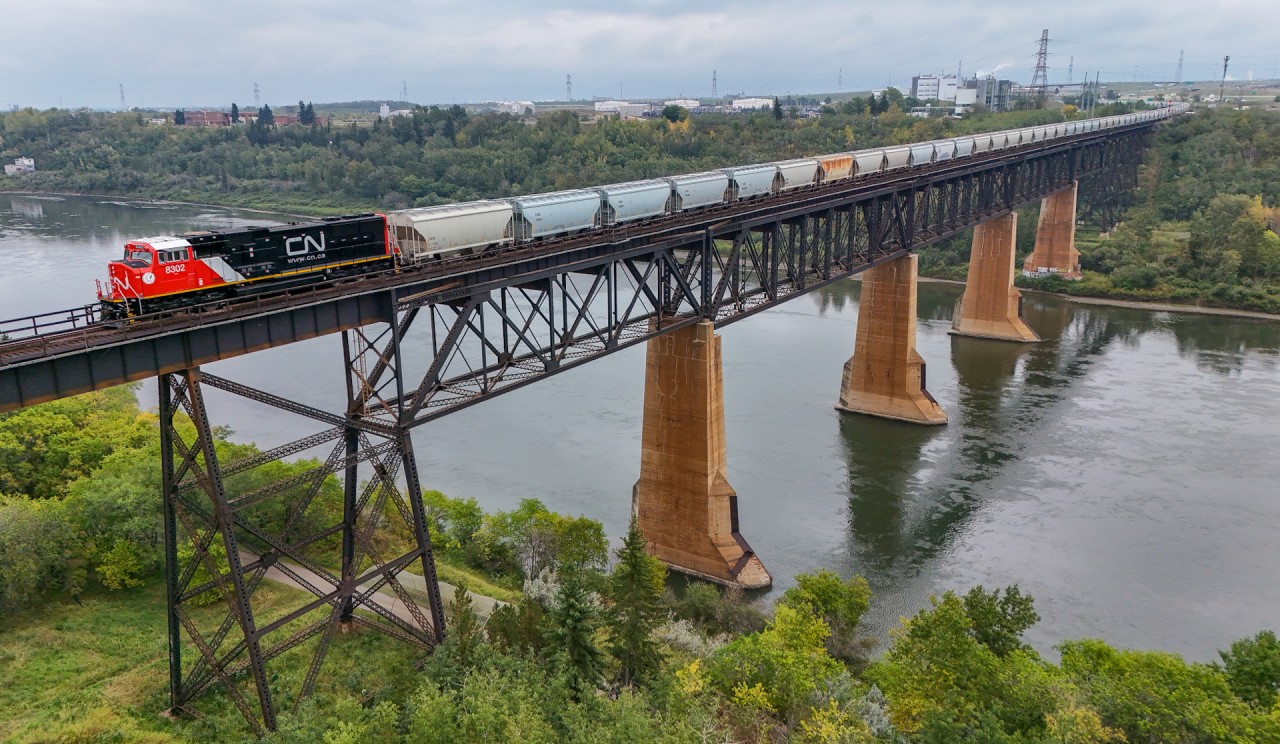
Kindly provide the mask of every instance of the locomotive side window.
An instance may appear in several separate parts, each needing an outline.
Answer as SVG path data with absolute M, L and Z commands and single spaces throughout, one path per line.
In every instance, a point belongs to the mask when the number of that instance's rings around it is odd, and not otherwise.
M 171 262 L 182 261 L 186 259 L 186 250 L 181 249 L 160 252 L 160 261 L 166 263 Z

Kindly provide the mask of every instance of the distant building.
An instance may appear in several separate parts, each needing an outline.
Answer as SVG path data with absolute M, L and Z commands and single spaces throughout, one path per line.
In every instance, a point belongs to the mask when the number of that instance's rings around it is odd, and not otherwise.
M 650 109 L 650 105 L 645 103 L 634 103 L 625 101 L 613 100 L 596 102 L 594 105 L 596 113 L 617 114 L 623 118 L 638 118 L 644 116 Z
M 536 107 L 533 101 L 503 101 L 496 104 L 496 111 L 499 113 L 507 113 L 519 115 L 536 113 Z
M 955 101 L 956 93 L 958 86 L 958 81 L 955 76 L 945 75 L 919 75 L 912 78 L 911 96 L 921 100 Z
M 965 81 L 965 87 L 974 90 L 974 105 L 980 105 L 991 111 L 1008 111 L 1014 85 L 1011 80 L 998 80 L 992 76 L 984 78 L 972 78 Z
M 732 101 L 732 108 L 739 110 L 754 110 L 770 108 L 773 106 L 774 100 L 770 98 L 745 98 L 741 99 L 736 99 Z
M 17 157 L 13 164 L 8 164 L 4 165 L 4 171 L 5 175 L 9 176 L 29 173 L 33 173 L 36 169 L 34 159 L 26 157 Z
M 674 105 L 689 109 L 697 108 L 701 106 L 701 102 L 699 100 L 689 99 L 676 99 L 674 100 L 665 101 L 663 105 L 668 106 Z
M 230 114 L 226 112 L 207 110 L 194 110 L 190 111 L 185 111 L 185 126 L 231 126 Z

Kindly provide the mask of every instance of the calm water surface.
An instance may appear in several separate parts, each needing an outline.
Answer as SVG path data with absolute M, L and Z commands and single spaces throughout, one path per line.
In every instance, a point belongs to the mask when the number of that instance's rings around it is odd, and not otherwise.
M 1026 346 L 948 336 L 958 285 L 920 284 L 918 348 L 928 363 L 929 389 L 951 417 L 949 426 L 930 428 L 839 414 L 833 409 L 843 365 L 852 349 L 860 285 L 847 281 L 722 329 L 729 477 L 738 491 L 742 532 L 774 575 L 778 590 L 791 585 L 795 574 L 820 568 L 867 576 L 876 595 L 867 622 L 880 635 L 942 590 L 1016 583 L 1035 597 L 1042 620 L 1028 636 L 1044 652 L 1062 638 L 1100 637 L 1120 646 L 1169 650 L 1207 661 L 1230 641 L 1280 623 L 1280 323 L 1084 305 L 1028 294 L 1025 315 L 1045 342 Z M 644 350 L 636 347 L 428 424 L 415 437 L 424 484 L 457 496 L 475 496 L 486 509 L 508 509 L 525 497 L 538 497 L 552 509 L 599 518 L 615 539 L 625 528 L 639 459 Z M 129 237 L 263 222 L 264 217 L 209 208 L 145 205 L 90 199 L 0 195 L 0 318 L 92 302 L 94 281 Z M 333 336 L 218 363 L 209 370 L 290 398 L 339 410 L 343 393 L 340 343 Z M 237 399 L 209 391 L 211 415 L 242 438 L 270 447 L 317 430 L 288 414 L 267 415 Z M 139 397 L 153 407 L 154 387 L 145 387 Z

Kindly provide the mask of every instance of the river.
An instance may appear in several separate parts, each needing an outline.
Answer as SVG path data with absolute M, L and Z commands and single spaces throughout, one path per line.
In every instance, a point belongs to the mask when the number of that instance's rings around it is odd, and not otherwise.
M 741 531 L 775 577 L 775 592 L 794 583 L 795 574 L 823 568 L 867 577 L 875 593 L 866 628 L 879 637 L 943 590 L 1016 584 L 1035 597 L 1041 620 L 1027 636 L 1044 653 L 1064 638 L 1099 637 L 1119 646 L 1173 651 L 1206 662 L 1235 639 L 1278 625 L 1280 599 L 1280 322 L 1079 304 L 1048 295 L 1027 294 L 1024 314 L 1045 341 L 1026 346 L 948 336 L 958 285 L 920 283 L 917 346 L 928 365 L 928 387 L 951 418 L 946 427 L 924 427 L 841 414 L 833 409 L 843 364 L 852 350 L 860 284 L 852 281 L 832 285 L 722 330 L 729 479 L 738 491 Z M 454 496 L 474 496 L 486 510 L 511 509 L 521 498 L 538 497 L 553 510 L 598 518 L 615 541 L 625 529 L 639 460 L 644 351 L 638 346 L 433 422 L 414 437 L 423 483 Z M 262 222 L 264 217 L 221 209 L 69 197 L 40 197 L 0 194 L 0 318 L 87 304 L 106 264 L 130 237 Z M 329 337 L 209 365 L 217 374 L 338 411 L 343 393 L 339 338 Z M 270 447 L 315 431 L 314 425 L 210 393 L 211 416 L 243 439 Z M 154 386 L 143 386 L 142 404 L 154 407 Z

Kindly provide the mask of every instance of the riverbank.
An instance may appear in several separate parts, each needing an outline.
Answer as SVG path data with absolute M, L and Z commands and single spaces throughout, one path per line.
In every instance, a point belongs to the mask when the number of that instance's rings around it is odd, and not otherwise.
M 1246 318 L 1280 322 L 1280 315 L 1242 309 L 1223 308 L 1152 301 L 1140 301 L 1103 297 L 1092 297 L 1020 287 L 1019 291 L 1025 293 L 1033 293 L 1057 297 L 1067 301 L 1080 304 L 1117 307 L 1142 310 Z M 964 286 L 965 282 L 951 279 L 920 276 L 917 281 L 929 283 L 950 284 Z
M 122 200 L 146 204 L 199 207 L 204 208 L 233 210 L 298 219 L 307 219 L 368 211 L 357 207 L 342 209 L 331 207 L 318 207 L 317 211 L 306 214 L 295 212 L 283 211 L 294 207 L 274 206 L 257 203 L 253 206 L 245 206 L 237 204 L 223 204 L 112 194 L 66 192 L 50 192 L 0 189 L 0 194 L 47 199 L 56 199 L 72 197 L 111 200 Z

